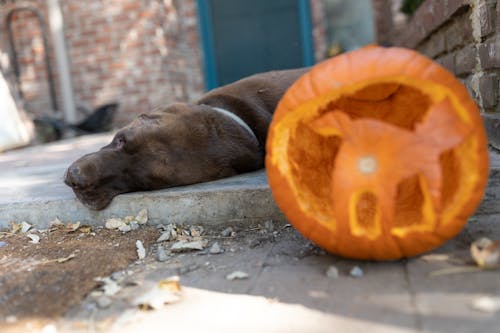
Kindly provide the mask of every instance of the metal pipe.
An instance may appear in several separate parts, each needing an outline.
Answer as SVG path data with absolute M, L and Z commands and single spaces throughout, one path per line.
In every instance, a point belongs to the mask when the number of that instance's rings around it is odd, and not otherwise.
M 70 73 L 70 69 L 63 31 L 63 22 L 62 13 L 59 0 L 48 0 L 49 21 L 55 52 L 56 63 L 59 75 L 60 87 L 64 114 L 66 122 L 73 123 L 77 121 L 77 116 L 71 80 Z

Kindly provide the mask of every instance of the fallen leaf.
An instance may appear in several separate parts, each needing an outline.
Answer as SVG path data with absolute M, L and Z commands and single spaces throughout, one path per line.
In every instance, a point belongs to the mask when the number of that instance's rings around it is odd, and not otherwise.
M 97 288 L 102 291 L 105 296 L 110 296 L 114 295 L 120 291 L 122 289 L 120 285 L 109 277 L 101 278 L 97 277 L 99 278 L 95 278 L 95 282 L 96 281 L 102 284 Z
M 451 257 L 447 254 L 428 254 L 420 257 L 420 259 L 430 262 L 439 261 L 448 261 L 450 258 Z
M 32 228 L 32 224 L 29 223 L 25 221 L 21 222 L 21 231 L 22 233 L 26 233 L 28 231 Z
M 491 313 L 495 313 L 500 311 L 500 297 L 484 296 L 474 300 L 472 304 L 472 308 L 479 311 L 484 312 Z
M 146 251 L 141 241 L 139 240 L 137 240 L 136 243 L 137 252 L 139 260 L 140 259 L 144 259 L 146 255 Z
M 13 221 L 13 222 L 10 223 L 11 229 L 9 230 L 13 233 L 16 233 L 21 230 L 21 224 L 17 223 Z
M 49 222 L 49 228 L 59 228 L 64 226 L 63 222 L 56 217 L 55 219 Z
M 198 251 L 204 249 L 206 245 L 206 241 L 201 240 L 193 241 L 180 240 L 172 245 L 170 250 L 173 252 Z
M 494 241 L 488 238 L 484 237 L 473 242 L 470 248 L 471 255 L 477 265 L 478 266 L 485 269 L 490 269 L 499 268 L 500 262 L 500 241 Z
M 226 274 L 226 279 L 229 280 L 237 280 L 246 279 L 250 276 L 248 274 L 242 271 L 235 271 L 231 273 L 227 275 Z
M 161 244 L 158 244 L 157 249 L 157 259 L 159 262 L 163 262 L 168 260 L 168 256 L 165 250 Z
M 26 236 L 31 239 L 30 243 L 37 244 L 39 243 L 40 239 L 40 237 L 38 235 L 34 234 L 28 233 Z
M 105 227 L 108 229 L 117 229 L 121 226 L 125 225 L 124 221 L 122 219 L 118 218 L 108 218 L 105 223 Z
M 81 233 L 85 233 L 87 234 L 92 232 L 92 226 L 87 225 L 83 225 L 82 227 L 81 225 L 79 229 L 78 229 Z
M 203 227 L 199 226 L 192 226 L 189 228 L 189 232 L 192 237 L 200 237 L 202 235 L 204 230 Z
M 166 232 L 163 232 L 160 236 L 156 241 L 157 243 L 170 240 L 170 235 L 171 237 L 170 231 Z
M 224 251 L 220 246 L 218 242 L 216 242 L 210 247 L 209 252 L 211 254 L 220 254 L 224 252 Z
M 325 273 L 327 277 L 334 279 L 339 277 L 339 272 L 337 267 L 333 265 L 330 265 L 326 271 L 326 273 Z
M 41 262 L 44 264 L 56 262 L 59 263 L 63 263 L 70 260 L 77 256 L 73 253 L 66 257 L 57 258 L 55 259 L 48 259 Z
M 362 269 L 358 266 L 355 266 L 350 270 L 349 274 L 350 276 L 355 278 L 359 278 L 363 277 L 364 273 Z
M 69 256 L 65 257 L 63 257 L 55 259 L 56 262 L 59 263 L 63 263 L 72 259 L 77 256 L 74 254 L 70 254 Z
M 145 293 L 134 300 L 133 304 L 143 311 L 150 310 L 156 310 L 160 309 L 166 305 L 174 303 L 180 301 L 182 296 L 181 289 L 178 277 L 174 277 L 161 281 Z
M 131 226 L 127 224 L 124 224 L 120 226 L 119 225 L 118 230 L 124 233 L 128 232 L 132 230 Z
M 105 296 L 101 296 L 97 298 L 96 303 L 97 306 L 102 309 L 108 308 L 112 303 L 112 301 L 109 297 Z
M 159 281 L 158 286 L 161 289 L 168 290 L 172 292 L 180 292 L 181 290 L 180 280 L 179 276 L 173 276 L 166 279 Z
M 148 221 L 148 213 L 147 209 L 142 209 L 135 218 L 136 221 L 140 224 L 146 224 Z
M 67 232 L 75 232 L 80 226 L 80 221 L 76 221 L 78 222 L 67 222 L 65 228 Z

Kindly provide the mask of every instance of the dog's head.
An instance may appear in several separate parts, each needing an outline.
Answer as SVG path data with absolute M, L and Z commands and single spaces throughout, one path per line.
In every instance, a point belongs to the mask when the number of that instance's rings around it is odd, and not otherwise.
M 197 105 L 175 104 L 158 113 L 141 115 L 129 125 L 118 131 L 110 144 L 93 153 L 83 156 L 72 164 L 66 171 L 65 183 L 71 187 L 79 200 L 91 209 L 99 210 L 105 208 L 111 201 L 113 197 L 119 194 L 134 191 L 157 189 L 206 181 L 228 176 L 237 173 L 229 163 L 232 143 L 221 139 L 212 113 L 206 111 L 207 106 Z M 228 128 L 223 131 L 230 135 L 233 129 Z

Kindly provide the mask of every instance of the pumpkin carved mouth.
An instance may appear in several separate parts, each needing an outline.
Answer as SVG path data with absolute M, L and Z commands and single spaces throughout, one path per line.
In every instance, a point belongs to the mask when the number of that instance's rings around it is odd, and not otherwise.
M 335 71 L 336 67 L 327 62 L 319 65 L 290 88 L 278 107 L 270 129 L 267 146 L 266 166 L 273 195 L 289 220 L 306 236 L 329 251 L 350 257 L 368 259 L 391 259 L 418 254 L 433 248 L 456 234 L 480 200 L 485 183 L 484 169 L 488 166 L 484 133 L 475 105 L 464 101 L 471 100 L 461 86 L 459 95 L 449 84 L 462 85 L 441 68 L 446 84 L 425 77 L 396 73 L 392 75 L 375 75 L 357 74 L 352 65 L 361 53 L 388 53 L 390 49 L 371 47 L 339 57 L 350 57 L 351 77 L 343 77 Z M 410 53 L 413 58 L 416 52 L 395 48 L 396 53 Z M 419 56 L 429 65 L 436 66 L 428 59 Z M 329 76 L 332 81 L 345 81 L 336 85 L 328 81 Z M 366 76 L 357 81 L 356 76 Z M 378 58 L 367 56 L 374 61 Z

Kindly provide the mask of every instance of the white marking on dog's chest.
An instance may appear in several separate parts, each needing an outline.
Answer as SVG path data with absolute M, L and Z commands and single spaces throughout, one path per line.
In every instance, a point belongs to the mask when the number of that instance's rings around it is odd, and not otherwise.
M 248 132 L 249 132 L 254 139 L 258 142 L 258 140 L 255 134 L 251 128 L 238 116 L 224 109 L 216 107 L 210 106 L 208 106 L 212 109 L 230 118 L 236 122 Z

